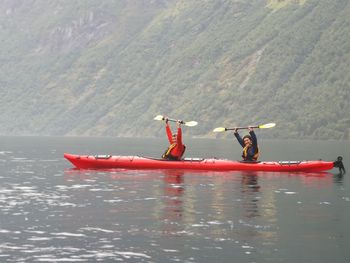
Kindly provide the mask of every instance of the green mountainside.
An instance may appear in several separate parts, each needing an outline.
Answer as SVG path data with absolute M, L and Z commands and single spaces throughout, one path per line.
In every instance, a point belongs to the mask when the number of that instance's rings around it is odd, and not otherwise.
M 190 137 L 215 137 L 211 130 L 218 126 L 239 126 L 277 122 L 277 127 L 258 134 L 263 137 L 313 139 L 336 139 L 349 140 L 350 120 L 350 2 L 346 0 L 321 1 L 315 0 L 107 0 L 100 1 L 93 0 L 0 0 L 0 82 L 1 100 L 0 135 L 65 135 L 142 137 L 164 135 L 163 125 L 153 120 L 154 116 L 161 114 L 176 118 L 199 121 L 199 126 L 183 129 Z

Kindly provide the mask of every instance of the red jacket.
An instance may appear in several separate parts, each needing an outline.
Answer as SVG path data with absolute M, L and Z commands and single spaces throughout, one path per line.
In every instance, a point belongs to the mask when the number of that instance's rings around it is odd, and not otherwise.
M 169 125 L 167 123 L 166 126 L 166 131 L 169 143 L 170 143 L 170 145 L 167 151 L 167 153 L 170 149 L 170 155 L 175 159 L 181 159 L 185 151 L 185 146 L 182 141 L 182 131 L 181 127 L 178 128 L 177 133 L 177 138 L 174 142 L 172 137 L 173 135 Z

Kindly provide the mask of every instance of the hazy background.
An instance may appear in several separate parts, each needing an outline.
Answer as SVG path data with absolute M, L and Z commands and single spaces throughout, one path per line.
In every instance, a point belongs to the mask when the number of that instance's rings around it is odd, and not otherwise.
M 259 133 L 260 137 L 273 138 L 349 140 L 350 114 L 350 74 L 350 4 L 348 0 L 319 1 L 313 0 L 223 0 L 208 1 L 188 0 L 78 0 L 74 1 L 54 0 L 0 0 L 0 135 L 68 135 L 145 137 L 163 134 L 163 126 L 152 118 L 158 114 L 199 122 L 199 126 L 183 131 L 190 137 L 215 137 L 211 130 L 218 126 L 246 125 L 276 122 L 278 127 Z

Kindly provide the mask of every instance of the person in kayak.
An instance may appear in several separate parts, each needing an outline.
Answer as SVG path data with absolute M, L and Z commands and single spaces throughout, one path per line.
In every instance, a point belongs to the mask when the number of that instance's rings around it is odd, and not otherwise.
M 259 156 L 259 150 L 257 142 L 257 139 L 255 134 L 253 128 L 249 127 L 248 129 L 249 131 L 249 135 L 246 135 L 242 138 L 239 134 L 237 129 L 234 129 L 234 134 L 237 140 L 243 148 L 243 150 L 242 157 L 244 161 L 257 161 Z
M 186 146 L 183 144 L 182 140 L 182 136 L 181 121 L 177 121 L 176 123 L 177 127 L 177 133 L 173 134 L 170 127 L 168 122 L 168 118 L 165 118 L 166 128 L 166 132 L 170 146 L 168 148 L 162 156 L 163 159 L 170 160 L 180 160 L 182 157 L 185 151 Z

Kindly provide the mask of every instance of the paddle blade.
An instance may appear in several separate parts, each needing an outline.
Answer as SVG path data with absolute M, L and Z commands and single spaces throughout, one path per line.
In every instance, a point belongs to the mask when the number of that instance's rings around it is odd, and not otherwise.
M 164 120 L 164 116 L 160 115 L 157 115 L 154 119 L 154 120 L 158 120 L 159 121 Z
M 183 123 L 187 126 L 192 127 L 197 125 L 199 123 L 195 121 L 190 121 L 188 122 Z
M 261 129 L 268 128 L 272 128 L 276 126 L 276 123 L 268 123 L 266 124 L 257 126 L 259 127 L 257 128 L 263 128 Z
M 214 129 L 213 132 L 222 132 L 226 131 L 226 128 L 222 127 L 218 127 Z

